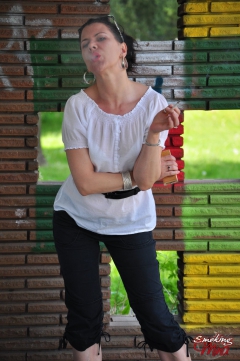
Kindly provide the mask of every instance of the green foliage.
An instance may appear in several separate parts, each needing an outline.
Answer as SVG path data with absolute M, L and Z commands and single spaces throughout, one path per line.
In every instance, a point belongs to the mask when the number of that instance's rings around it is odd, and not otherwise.
M 145 0 L 111 0 L 110 4 L 111 6 L 111 12 L 115 17 L 117 22 L 122 25 L 126 33 L 141 41 L 146 40 L 146 41 L 172 40 L 177 37 L 177 13 L 178 5 L 177 0 L 153 0 L 149 1 Z
M 178 269 L 177 264 L 177 252 L 173 251 L 165 251 L 163 252 L 157 252 L 157 257 L 159 264 L 160 277 L 163 287 L 163 291 L 165 299 L 170 311 L 174 314 L 177 314 L 177 303 L 178 305 L 177 296 L 178 291 L 177 286 L 177 279 L 178 281 L 177 272 Z M 130 307 L 126 292 L 122 281 L 114 263 L 112 260 L 111 265 L 111 301 L 110 299 L 111 307 L 111 314 L 129 314 L 130 310 Z

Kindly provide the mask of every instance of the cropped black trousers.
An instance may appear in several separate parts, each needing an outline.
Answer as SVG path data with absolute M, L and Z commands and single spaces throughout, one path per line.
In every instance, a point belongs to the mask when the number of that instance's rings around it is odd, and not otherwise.
M 79 227 L 71 217 L 64 211 L 54 211 L 53 226 L 55 243 L 65 287 L 65 302 L 68 309 L 67 323 L 65 337 L 76 350 L 83 351 L 94 344 L 100 342 L 102 328 L 103 308 L 99 272 L 100 247 L 98 242 L 104 242 L 122 278 L 132 308 L 140 324 L 146 342 L 150 348 L 173 353 L 180 349 L 185 342 L 186 338 L 185 332 L 174 319 L 167 306 L 164 298 L 162 285 L 160 279 L 158 262 L 156 258 L 155 243 L 152 237 L 152 232 L 148 232 L 126 235 L 101 235 Z

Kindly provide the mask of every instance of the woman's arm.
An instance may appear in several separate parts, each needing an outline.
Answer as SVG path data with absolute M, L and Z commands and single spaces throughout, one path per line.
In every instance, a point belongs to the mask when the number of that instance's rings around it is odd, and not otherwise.
M 78 149 L 72 149 L 66 150 L 66 153 L 69 166 L 74 182 L 78 190 L 83 197 L 90 194 L 111 192 L 123 189 L 123 181 L 121 173 L 105 173 L 95 172 L 94 167 L 89 156 L 89 152 L 87 148 L 82 148 Z M 133 186 L 136 185 L 132 177 Z
M 150 189 L 153 185 L 161 176 L 161 154 L 162 148 L 158 146 L 151 146 L 144 144 L 140 153 L 135 163 L 133 171 L 133 176 L 138 186 L 141 190 L 145 190 Z M 151 144 L 157 144 L 159 139 L 159 133 L 162 131 L 171 129 L 179 125 L 179 118 L 180 110 L 170 105 L 165 109 L 159 112 L 155 117 L 150 127 L 146 141 Z

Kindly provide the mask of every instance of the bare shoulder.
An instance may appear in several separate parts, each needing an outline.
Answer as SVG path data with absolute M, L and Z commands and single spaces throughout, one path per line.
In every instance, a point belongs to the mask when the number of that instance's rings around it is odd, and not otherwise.
M 144 84 L 137 82 L 132 82 L 133 84 L 133 88 L 136 95 L 140 98 L 144 95 L 149 88 L 149 87 Z

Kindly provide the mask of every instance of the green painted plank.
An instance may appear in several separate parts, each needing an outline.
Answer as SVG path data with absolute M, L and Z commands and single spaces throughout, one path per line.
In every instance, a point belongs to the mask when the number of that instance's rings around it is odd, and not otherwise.
M 46 207 L 42 208 L 36 208 L 35 211 L 35 216 L 38 218 L 46 217 L 47 218 L 52 218 L 53 214 L 53 207 Z
M 213 204 L 225 204 L 223 205 L 230 204 L 240 204 L 240 194 L 236 194 L 232 195 L 211 195 L 210 198 L 210 203 Z
M 42 241 L 53 241 L 54 239 L 52 230 L 39 230 L 35 231 L 30 231 L 30 236 L 31 240 Z
M 198 216 L 202 217 L 205 216 L 209 217 L 214 216 L 240 216 L 240 207 L 236 206 L 232 207 L 227 206 L 215 207 L 210 205 L 207 207 L 193 207 L 195 206 L 189 207 L 184 206 L 180 207 L 176 207 L 174 208 L 174 212 L 176 216 L 187 217 L 194 217 Z
M 217 241 L 210 241 L 209 244 L 209 251 L 224 251 L 222 252 L 229 251 L 240 251 L 240 241 L 227 241 L 226 243 L 226 240 L 221 240 Z
M 209 229 L 211 228 L 204 230 L 199 229 L 191 230 L 175 230 L 175 238 L 178 239 L 183 239 L 187 240 L 188 239 L 192 239 L 196 240 L 197 239 L 201 240 L 214 239 L 225 239 L 223 240 L 234 239 L 232 240 L 240 239 L 240 230 L 230 229 L 224 229 L 226 230 L 218 229 Z
M 35 246 L 33 247 L 32 248 L 31 252 L 34 253 L 38 253 L 36 254 L 43 253 L 56 253 L 56 250 L 54 242 L 36 242 Z
M 84 63 L 81 53 L 77 53 L 79 54 L 62 54 L 61 57 L 61 63 L 64 64 L 76 64 L 74 63 L 80 64 L 84 64 Z
M 59 79 L 57 78 L 33 78 L 33 82 L 34 82 L 33 88 L 51 88 L 56 87 L 56 89 L 59 85 Z
M 240 60 L 240 52 L 238 51 L 229 51 L 223 50 L 225 51 L 215 52 L 210 52 L 209 55 L 209 61 L 212 62 L 221 62 L 225 61 L 229 62 L 232 61 L 239 62 Z
M 31 54 L 31 63 L 34 64 L 57 64 L 58 62 L 58 54 Z
M 231 86 L 223 88 L 219 88 L 213 87 L 215 88 L 209 88 L 195 89 L 190 87 L 184 89 L 174 90 L 174 96 L 177 98 L 186 98 L 184 99 L 191 98 L 211 98 L 209 99 L 218 98 L 225 98 L 223 99 L 232 98 L 239 98 L 240 96 L 240 87 L 229 87 Z
M 62 39 L 53 39 L 55 40 L 49 39 L 33 39 L 26 42 L 27 50 L 31 51 L 29 52 L 36 51 L 53 51 L 60 52 L 75 51 L 80 52 L 79 41 L 78 39 L 66 39 L 68 40 Z
M 195 192 L 199 193 L 203 192 L 204 193 L 211 193 L 216 192 L 220 193 L 233 192 L 240 192 L 240 181 L 236 181 L 226 182 L 222 181 L 218 182 L 216 179 L 216 181 L 212 181 L 208 183 L 204 182 L 191 183 L 191 181 L 186 181 L 185 183 L 181 184 L 175 184 L 174 187 L 174 193 L 195 193 Z
M 58 103 L 54 102 L 43 102 L 45 103 L 34 101 L 34 111 L 37 112 L 45 112 L 58 111 Z
M 209 50 L 218 49 L 228 49 L 232 50 L 237 49 L 237 51 L 240 47 L 240 39 L 238 38 L 232 38 L 228 39 L 191 39 L 175 41 L 174 46 L 175 50 L 198 50 L 211 49 Z
M 208 85 L 211 86 L 225 86 L 230 85 L 232 86 L 236 85 L 240 85 L 240 76 L 211 76 L 208 81 Z
M 58 76 L 58 77 L 66 75 L 67 76 L 82 76 L 86 70 L 86 65 L 70 66 L 66 64 L 66 65 L 46 66 L 28 66 L 27 69 L 27 74 L 29 75 L 33 75 L 34 77 L 41 76 L 50 76 L 54 77 Z
M 192 74 L 196 75 L 199 74 L 204 74 L 208 75 L 215 74 L 240 74 L 240 64 L 197 64 L 193 65 L 174 65 L 173 68 L 173 74 L 183 74 L 187 75 Z
M 66 100 L 71 96 L 79 92 L 79 90 L 78 89 L 72 90 L 67 90 L 58 89 L 54 90 L 33 90 L 33 99 L 36 100 L 45 100 L 43 99 L 50 100 Z
M 210 223 L 211 221 L 211 227 L 214 228 L 227 228 L 231 227 L 233 228 L 240 227 L 240 218 L 232 218 L 228 217 L 230 218 L 211 218 Z
M 240 102 L 239 100 L 231 101 L 223 100 L 223 99 L 221 100 L 213 100 L 209 102 L 209 110 L 219 110 L 236 109 L 240 109 Z
M 80 88 L 88 88 L 86 87 L 90 86 L 83 82 L 83 77 L 76 77 L 72 78 L 63 78 L 62 81 L 62 87 L 77 88 L 80 90 Z M 88 78 L 91 79 L 91 77 Z
M 34 193 L 38 195 L 44 195 L 42 194 L 49 195 L 56 195 L 56 194 L 60 188 L 62 184 L 62 182 L 58 184 L 50 184 L 47 182 L 43 184 L 37 184 Z
M 53 225 L 52 224 L 52 219 L 36 219 L 36 227 L 37 231 L 39 229 L 52 229 Z
M 43 196 L 38 195 L 35 197 L 36 201 L 36 205 L 39 206 L 52 206 L 54 202 L 55 198 L 55 196 Z
M 184 241 L 185 251 L 207 251 L 208 249 L 208 242 L 206 241 L 201 241 L 195 242 L 197 241 L 192 241 L 186 240 L 188 241 Z

